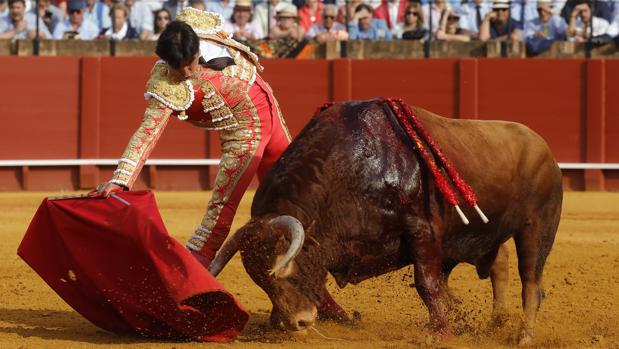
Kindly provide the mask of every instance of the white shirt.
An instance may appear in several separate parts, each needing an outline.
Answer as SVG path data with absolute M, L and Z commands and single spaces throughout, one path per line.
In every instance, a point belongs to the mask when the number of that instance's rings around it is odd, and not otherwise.
M 606 34 L 609 28 L 609 23 L 605 19 L 598 17 L 592 17 L 593 21 L 592 20 L 593 30 L 593 37 L 594 37 Z M 585 31 L 585 26 L 580 17 L 577 17 L 576 22 L 575 30 L 577 34 L 581 34 Z M 573 37 L 569 39 L 574 40 Z M 589 28 L 586 29 L 587 33 Z
M 140 0 L 136 0 L 130 10 L 129 22 L 134 29 L 140 34 L 147 31 L 152 33 L 154 30 L 154 18 L 153 13 L 148 5 Z
M 387 2 L 388 6 L 388 13 L 390 21 L 391 25 L 392 23 L 392 28 L 394 28 L 398 22 L 398 20 L 399 0 L 394 1 L 396 2 L 389 1 Z
M 212 59 L 222 57 L 227 57 L 232 58 L 227 48 L 223 46 L 207 40 L 200 40 L 199 46 L 201 55 L 207 62 Z
M 112 38 L 119 41 L 124 39 L 127 33 L 128 29 L 128 24 L 125 22 L 119 31 L 120 32 L 115 33 L 113 32 L 113 28 L 110 27 L 104 34 L 106 38 Z
M 262 39 L 264 36 L 261 25 L 257 21 L 253 21 L 246 24 L 244 30 L 250 33 L 257 39 Z M 239 24 L 228 22 L 230 21 L 225 21 L 223 26 L 223 30 L 229 33 L 235 33 L 240 30 Z M 247 40 L 247 38 L 238 38 L 241 40 Z

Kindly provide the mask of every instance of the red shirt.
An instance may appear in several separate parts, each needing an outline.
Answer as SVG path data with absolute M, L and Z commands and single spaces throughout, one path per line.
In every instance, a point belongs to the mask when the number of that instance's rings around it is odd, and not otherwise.
M 319 3 L 316 10 L 313 14 L 311 10 L 307 4 L 299 10 L 299 23 L 304 29 L 306 31 L 313 25 L 322 21 L 321 12 L 325 4 Z

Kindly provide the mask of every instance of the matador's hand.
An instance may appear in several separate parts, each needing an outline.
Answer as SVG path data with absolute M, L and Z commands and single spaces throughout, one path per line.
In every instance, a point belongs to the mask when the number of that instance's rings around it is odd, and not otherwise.
M 94 192 L 105 197 L 108 197 L 112 192 L 121 190 L 124 188 L 123 187 L 114 183 L 108 182 L 106 182 L 98 185 Z

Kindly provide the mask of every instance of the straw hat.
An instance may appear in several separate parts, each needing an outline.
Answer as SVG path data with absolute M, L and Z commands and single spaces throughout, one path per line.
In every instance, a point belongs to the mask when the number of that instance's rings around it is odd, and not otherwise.
M 492 3 L 492 9 L 509 9 L 511 4 L 510 0 L 493 0 Z

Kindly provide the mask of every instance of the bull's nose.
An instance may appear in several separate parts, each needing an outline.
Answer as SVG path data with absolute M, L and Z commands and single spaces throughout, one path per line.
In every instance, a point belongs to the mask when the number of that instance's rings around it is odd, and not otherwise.
M 317 310 L 315 307 L 310 310 L 300 312 L 296 314 L 293 318 L 291 322 L 294 331 L 299 331 L 304 330 L 312 326 L 315 322 L 317 315 Z

